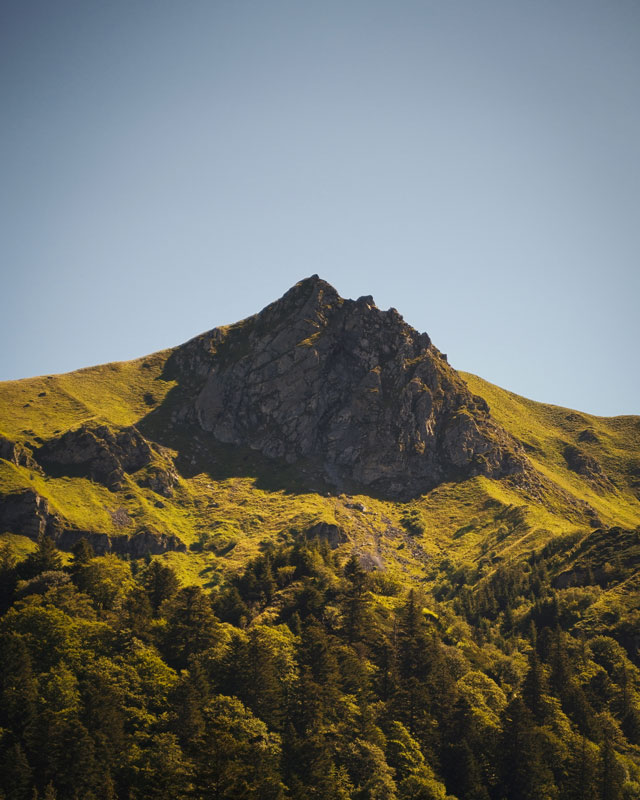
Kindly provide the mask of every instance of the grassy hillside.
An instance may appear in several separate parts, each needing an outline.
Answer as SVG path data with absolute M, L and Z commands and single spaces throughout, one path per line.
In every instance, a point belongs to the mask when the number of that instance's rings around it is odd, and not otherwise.
M 51 375 L 0 383 L 0 432 L 12 440 L 36 443 L 55 434 L 76 426 L 85 421 L 107 422 L 117 425 L 132 425 L 161 403 L 174 384 L 161 378 L 163 367 L 171 351 L 162 351 L 141 359 L 125 362 L 116 362 L 58 375 Z
M 200 437 L 190 459 L 184 457 L 194 442 L 164 439 L 168 456 L 176 458 L 180 474 L 172 497 L 162 497 L 141 483 L 144 470 L 126 477 L 125 485 L 116 493 L 88 478 L 50 475 L 0 459 L 0 491 L 7 493 L 32 486 L 70 526 L 117 536 L 147 528 L 179 537 L 190 548 L 186 554 L 173 553 L 163 556 L 192 581 L 214 585 L 225 572 L 238 569 L 264 546 L 304 532 L 320 520 L 337 526 L 347 534 L 349 546 L 367 557 L 373 566 L 385 564 L 390 579 L 422 578 L 441 563 L 478 564 L 486 571 L 557 536 L 594 527 L 572 503 L 574 498 L 587 502 L 605 525 L 635 528 L 640 522 L 640 504 L 635 484 L 640 448 L 640 419 L 633 417 L 604 419 L 524 399 L 471 375 L 463 375 L 470 388 L 488 401 L 494 418 L 521 442 L 536 470 L 553 481 L 544 498 L 533 497 L 509 482 L 479 477 L 462 483 L 447 483 L 407 504 L 360 497 L 331 496 L 302 490 L 296 469 L 285 469 L 250 454 L 226 451 Z M 0 432 L 13 441 L 34 449 L 51 437 L 87 422 L 116 427 L 139 424 L 148 433 L 154 426 L 144 423 L 156 414 L 156 425 L 165 418 L 163 403 L 175 383 L 162 376 L 169 350 L 135 361 L 103 365 L 63 375 L 48 376 L 0 384 Z M 573 444 L 602 467 L 595 478 L 570 470 L 562 451 Z
M 488 402 L 493 418 L 521 442 L 534 466 L 565 490 L 585 500 L 596 509 L 606 524 L 616 524 L 634 527 L 640 523 L 640 416 L 624 416 L 609 418 L 599 417 L 523 398 L 468 373 L 461 373 L 470 389 Z M 602 473 L 593 477 L 581 475 L 569 469 L 563 453 L 567 445 L 577 447 L 601 466 Z

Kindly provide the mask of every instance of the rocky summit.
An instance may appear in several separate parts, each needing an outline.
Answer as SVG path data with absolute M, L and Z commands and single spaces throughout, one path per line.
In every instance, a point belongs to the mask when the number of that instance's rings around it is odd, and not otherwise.
M 380 310 L 369 295 L 354 301 L 341 298 L 333 287 L 315 275 L 296 284 L 284 296 L 247 320 L 202 334 L 177 349 L 170 360 L 187 397 L 174 412 L 174 423 L 195 425 L 222 443 L 246 446 L 266 456 L 299 466 L 341 491 L 363 491 L 403 499 L 423 493 L 442 482 L 480 475 L 498 478 L 523 472 L 527 461 L 517 442 L 492 420 L 485 400 L 473 394 L 426 334 L 411 328 L 395 309 Z

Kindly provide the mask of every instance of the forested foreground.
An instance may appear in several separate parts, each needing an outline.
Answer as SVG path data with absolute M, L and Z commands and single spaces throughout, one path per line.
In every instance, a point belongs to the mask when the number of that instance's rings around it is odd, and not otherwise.
M 501 572 L 452 600 L 405 588 L 384 573 L 364 573 L 356 557 L 346 560 L 324 546 L 293 543 L 266 551 L 241 574 L 213 592 L 180 584 L 174 572 L 160 560 L 129 562 L 110 556 L 96 558 L 83 540 L 66 567 L 51 542 L 45 538 L 27 559 L 17 564 L 6 548 L 1 557 L 0 679 L 1 791 L 7 800 L 77 800 L 212 798 L 364 800 L 428 800 L 454 797 L 463 800 L 614 800 L 640 797 L 640 672 L 621 644 L 611 637 L 577 635 L 575 625 L 576 592 L 551 590 L 542 565 L 533 556 L 516 577 Z

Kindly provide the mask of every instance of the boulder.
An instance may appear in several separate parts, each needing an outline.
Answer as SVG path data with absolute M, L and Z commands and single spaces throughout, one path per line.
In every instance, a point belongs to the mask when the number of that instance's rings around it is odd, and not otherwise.
M 568 443 L 563 450 L 563 455 L 569 469 L 584 477 L 603 488 L 612 488 L 610 482 L 598 461 L 574 445 Z
M 153 491 L 165 497 L 169 498 L 173 496 L 174 486 L 178 479 L 178 475 L 174 467 L 162 468 L 154 465 L 149 471 L 139 482 L 140 486 L 149 488 Z
M 308 539 L 318 539 L 326 541 L 329 545 L 331 549 L 335 549 L 342 544 L 348 542 L 348 537 L 342 528 L 334 524 L 323 522 L 318 522 L 309 528 L 306 533 Z
M 124 548 L 124 551 L 133 558 L 139 558 L 148 554 L 155 555 L 170 551 L 186 552 L 186 545 L 177 537 L 173 535 L 162 534 L 152 530 L 144 530 L 127 537 L 116 537 L 111 541 L 115 552 L 121 552 L 120 547 Z
M 578 441 L 597 444 L 600 440 L 595 431 L 591 428 L 586 428 L 580 432 L 578 436 Z

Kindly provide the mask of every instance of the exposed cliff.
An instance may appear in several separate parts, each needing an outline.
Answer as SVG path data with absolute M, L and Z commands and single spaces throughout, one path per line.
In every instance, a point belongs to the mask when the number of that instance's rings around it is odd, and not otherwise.
M 176 350 L 170 361 L 187 398 L 174 412 L 174 422 L 196 425 L 223 443 L 248 446 L 266 456 L 301 465 L 339 489 L 359 489 L 401 499 L 420 494 L 445 481 L 480 475 L 500 477 L 524 471 L 526 459 L 521 449 L 507 433 L 492 421 L 485 401 L 473 395 L 426 334 L 412 329 L 394 308 L 384 312 L 376 307 L 371 297 L 344 301 L 330 285 L 315 276 L 302 281 L 258 314 L 232 326 L 215 329 L 196 338 Z
M 0 531 L 8 531 L 26 536 L 35 541 L 43 535 L 52 539 L 61 550 L 70 550 L 82 538 L 86 539 L 98 555 L 111 552 L 138 558 L 150 554 L 154 555 L 170 551 L 186 552 L 186 546 L 178 537 L 147 529 L 139 530 L 130 535 L 111 536 L 103 532 L 77 529 L 69 526 L 63 518 L 50 507 L 49 501 L 31 488 L 23 491 L 0 495 Z

